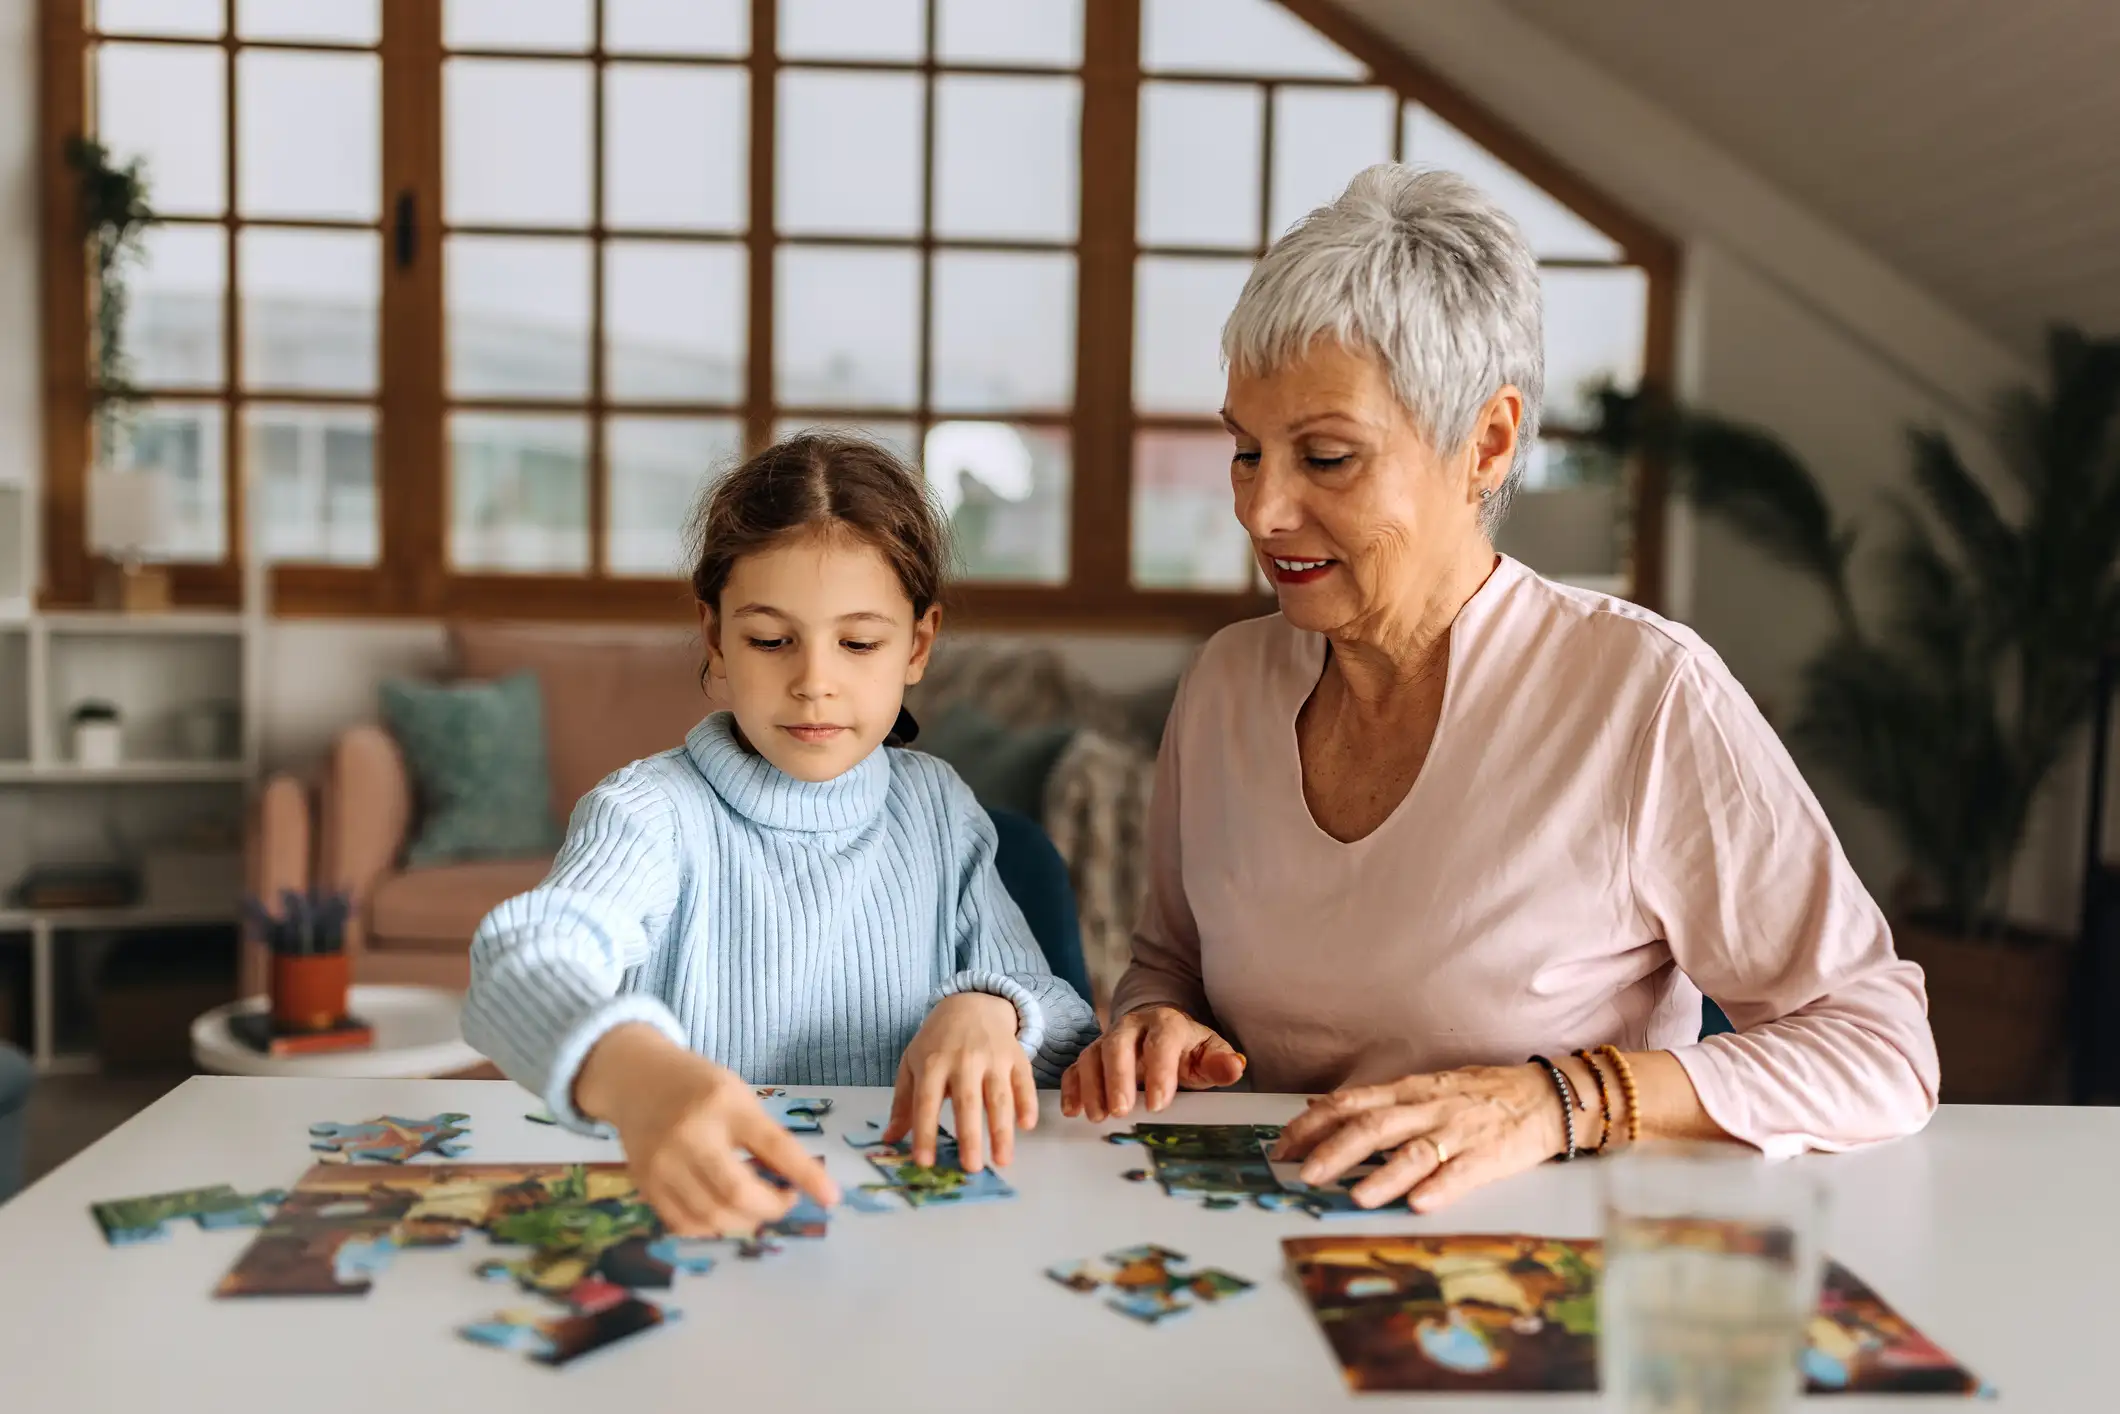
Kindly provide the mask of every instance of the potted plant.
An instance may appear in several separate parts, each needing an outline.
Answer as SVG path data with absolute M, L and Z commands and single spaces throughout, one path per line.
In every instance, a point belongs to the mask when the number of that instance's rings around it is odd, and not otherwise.
M 94 398 L 97 458 L 109 464 L 124 455 L 129 410 L 139 397 L 130 380 L 130 359 L 124 343 L 130 270 L 144 258 L 143 233 L 156 219 L 148 201 L 148 188 L 142 158 L 118 165 L 107 148 L 93 139 L 75 137 L 67 142 L 66 159 L 76 175 L 83 237 L 87 244 L 94 303 Z
M 2120 343 L 2057 328 L 2048 339 L 2049 390 L 2014 389 L 1998 401 L 1997 434 L 2012 483 L 2008 509 L 1967 469 L 1947 436 L 1925 429 L 1910 434 L 1916 500 L 1906 501 L 1884 556 L 1891 603 L 1879 614 L 1859 610 L 1847 573 L 1860 536 L 1834 516 L 1813 472 L 1767 431 L 1608 391 L 1600 437 L 1614 449 L 1662 456 L 1682 493 L 1815 582 L 1833 605 L 1836 631 L 1805 667 L 1790 744 L 1885 818 L 1907 861 L 1907 884 L 1892 901 L 1900 951 L 1924 965 L 1947 1093 L 1955 1099 L 2028 1099 L 2045 1090 L 2062 1056 L 2069 942 L 2008 922 L 2005 889 L 2038 796 L 2090 712 L 2099 649 L 2120 634 Z

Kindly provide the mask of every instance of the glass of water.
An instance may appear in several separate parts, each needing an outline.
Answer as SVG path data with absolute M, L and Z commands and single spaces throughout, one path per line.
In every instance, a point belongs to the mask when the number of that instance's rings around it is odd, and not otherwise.
M 1770 1164 L 1751 1149 L 1726 1144 L 1650 1145 L 1625 1150 L 1605 1163 L 1604 1269 L 1600 1297 L 1600 1367 L 1608 1407 L 1629 1414 L 1781 1414 L 1796 1404 L 1806 1327 L 1817 1303 L 1822 1271 L 1823 1189 L 1809 1166 Z

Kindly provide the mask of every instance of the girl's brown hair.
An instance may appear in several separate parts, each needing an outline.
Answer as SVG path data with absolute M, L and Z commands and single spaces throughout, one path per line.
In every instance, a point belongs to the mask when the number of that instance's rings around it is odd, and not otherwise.
M 695 551 L 691 583 L 696 599 L 718 610 L 720 596 L 737 561 L 805 531 L 835 530 L 853 534 L 883 553 L 911 602 L 916 620 L 942 599 L 948 563 L 948 537 L 922 476 L 891 451 L 863 437 L 813 430 L 775 442 L 725 475 L 710 489 L 694 516 L 689 539 Z

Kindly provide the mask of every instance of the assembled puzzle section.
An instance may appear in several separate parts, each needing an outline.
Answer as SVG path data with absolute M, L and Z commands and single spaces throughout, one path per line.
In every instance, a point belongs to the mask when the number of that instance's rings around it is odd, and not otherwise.
M 882 1182 L 862 1186 L 862 1191 L 873 1196 L 893 1192 L 910 1207 L 959 1206 L 1014 1199 L 1017 1192 L 990 1168 L 972 1174 L 963 1169 L 958 1142 L 945 1130 L 939 1130 L 935 1164 L 922 1166 L 911 1159 L 911 1141 L 902 1139 L 890 1144 L 881 1143 L 882 1126 L 870 1120 L 864 1132 L 844 1136 L 880 1174 Z
M 1369 1209 L 1358 1205 L 1351 1193 L 1352 1186 L 1386 1160 L 1387 1155 L 1374 1156 L 1328 1184 L 1308 1185 L 1299 1178 L 1300 1165 L 1268 1158 L 1281 1133 L 1281 1126 L 1245 1124 L 1210 1125 L 1138 1124 L 1130 1131 L 1106 1134 L 1107 1141 L 1116 1145 L 1139 1144 L 1149 1157 L 1153 1170 L 1129 1169 L 1121 1175 L 1129 1181 L 1142 1182 L 1152 1177 L 1170 1197 L 1196 1197 L 1207 1211 L 1229 1211 L 1247 1203 L 1265 1211 L 1301 1211 L 1322 1219 L 1409 1211 L 1404 1197 Z

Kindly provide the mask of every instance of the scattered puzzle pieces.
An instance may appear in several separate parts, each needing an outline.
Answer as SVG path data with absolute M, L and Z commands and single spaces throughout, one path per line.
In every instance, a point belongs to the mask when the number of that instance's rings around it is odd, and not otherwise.
M 166 1239 L 168 1221 L 190 1219 L 202 1230 L 221 1230 L 238 1227 L 258 1227 L 266 1221 L 267 1209 L 284 1201 L 285 1193 L 276 1189 L 246 1196 L 225 1183 L 204 1188 L 98 1202 L 91 1205 L 91 1212 L 112 1247 Z
M 404 1163 L 423 1153 L 455 1160 L 467 1151 L 469 1145 L 451 1142 L 469 1133 L 466 1114 L 451 1112 L 424 1119 L 411 1119 L 388 1115 L 355 1124 L 320 1122 L 309 1126 L 310 1148 L 324 1155 L 323 1163 Z
M 1185 1255 L 1152 1243 L 1110 1252 L 1100 1259 L 1067 1263 L 1047 1269 L 1048 1277 L 1079 1294 L 1107 1293 L 1105 1304 L 1111 1309 L 1151 1325 L 1188 1313 L 1199 1305 L 1216 1303 L 1250 1291 L 1255 1284 L 1220 1269 L 1183 1270 L 1190 1261 Z

